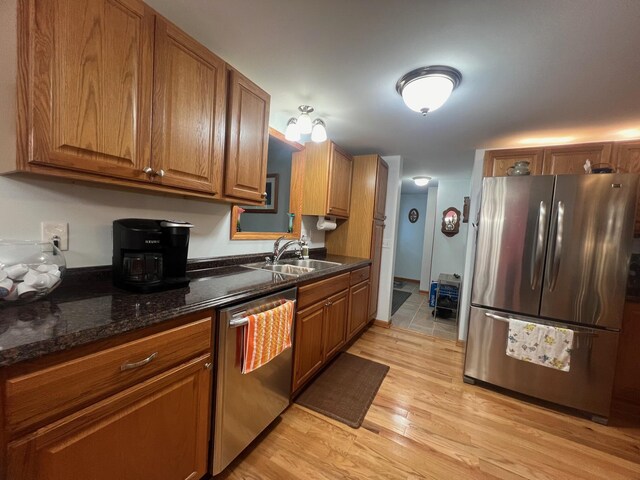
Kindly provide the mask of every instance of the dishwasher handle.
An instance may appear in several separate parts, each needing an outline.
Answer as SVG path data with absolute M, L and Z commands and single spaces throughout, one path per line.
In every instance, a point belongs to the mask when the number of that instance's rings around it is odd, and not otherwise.
M 229 328 L 237 328 L 242 327 L 248 324 L 248 316 L 246 315 L 247 311 L 246 310 L 237 313 L 233 315 L 233 316 L 229 322 Z M 286 302 L 292 302 L 295 307 L 296 299 L 286 300 Z M 261 311 L 256 313 L 262 313 Z M 264 310 L 267 311 L 269 310 Z

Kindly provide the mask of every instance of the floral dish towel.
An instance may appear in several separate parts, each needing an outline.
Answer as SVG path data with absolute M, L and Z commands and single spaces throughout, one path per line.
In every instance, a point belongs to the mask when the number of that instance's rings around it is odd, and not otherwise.
M 507 355 L 516 359 L 533 363 L 566 372 L 570 371 L 570 363 L 574 332 L 568 329 L 510 319 L 506 350 Z

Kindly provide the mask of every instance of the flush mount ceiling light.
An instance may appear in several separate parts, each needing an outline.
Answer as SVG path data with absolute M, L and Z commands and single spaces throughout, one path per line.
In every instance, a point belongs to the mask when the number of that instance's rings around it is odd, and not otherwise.
M 424 117 L 428 113 L 436 110 L 444 104 L 451 94 L 454 89 L 460 84 L 462 77 L 461 73 L 457 70 L 451 67 L 438 65 L 418 68 L 406 74 L 399 79 L 396 85 L 396 90 L 402 97 L 405 103 L 410 109 L 423 114 Z
M 431 179 L 431 177 L 425 176 L 417 176 L 412 178 L 416 186 L 426 186 L 429 182 Z
M 285 132 L 285 138 L 290 141 L 299 142 L 301 135 L 311 134 L 311 140 L 315 142 L 324 142 L 327 138 L 326 125 L 323 120 L 319 119 L 312 120 L 309 114 L 315 111 L 313 107 L 306 105 L 300 105 L 298 108 L 301 112 L 297 119 L 293 117 L 288 120 L 287 126 Z

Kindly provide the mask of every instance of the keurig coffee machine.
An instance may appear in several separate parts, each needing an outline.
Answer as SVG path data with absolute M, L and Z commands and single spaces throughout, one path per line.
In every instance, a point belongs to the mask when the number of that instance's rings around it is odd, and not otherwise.
M 189 280 L 186 276 L 186 266 L 191 224 L 177 221 L 144 219 L 121 219 L 113 221 L 113 284 L 127 290 L 145 293 L 188 286 Z

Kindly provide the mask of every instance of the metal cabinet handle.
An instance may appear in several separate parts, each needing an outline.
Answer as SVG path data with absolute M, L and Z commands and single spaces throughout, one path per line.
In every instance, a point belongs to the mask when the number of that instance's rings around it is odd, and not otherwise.
M 532 291 L 537 288 L 543 264 L 544 252 L 543 250 L 546 237 L 547 213 L 546 203 L 542 200 L 539 205 L 537 222 L 534 237 L 534 252 L 531 257 L 530 274 L 530 284 Z
M 156 175 L 162 178 L 163 177 L 165 176 L 165 171 L 162 169 L 158 170 L 160 171 L 156 171 Z
M 261 195 L 262 198 L 266 198 L 267 196 L 267 192 L 263 192 Z
M 207 362 L 208 363 L 205 363 L 204 367 L 206 368 L 204 369 L 210 370 L 212 369 L 213 363 L 211 362 Z
M 143 169 L 143 172 L 148 175 L 152 175 L 154 173 L 153 169 L 149 166 L 148 166 Z
M 150 363 L 153 359 L 157 357 L 158 353 L 159 352 L 154 352 L 146 358 L 140 361 L 136 362 L 128 362 L 122 365 L 121 364 L 120 370 L 123 371 L 129 370 L 141 367 Z

